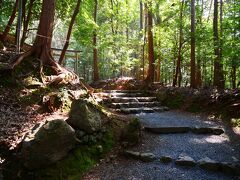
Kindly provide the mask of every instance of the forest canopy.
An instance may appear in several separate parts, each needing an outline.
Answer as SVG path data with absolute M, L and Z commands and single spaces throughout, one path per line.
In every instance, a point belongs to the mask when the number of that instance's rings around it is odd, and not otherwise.
M 240 56 L 239 52 L 240 42 L 240 3 L 236 0 L 170 0 L 93 0 L 82 0 L 77 1 L 69 0 L 56 0 L 51 48 L 77 50 L 77 53 L 67 51 L 61 54 L 62 59 L 59 63 L 75 71 L 75 73 L 89 82 L 124 76 L 129 76 L 139 79 L 144 79 L 160 83 L 164 85 L 202 87 L 235 88 L 239 86 L 240 78 Z M 18 37 L 17 28 L 20 20 L 20 29 L 21 51 L 27 51 L 23 44 L 33 45 L 38 34 L 40 17 L 43 9 L 42 5 L 50 1 L 28 0 L 1 0 L 0 5 L 0 15 L 1 51 L 9 45 L 9 37 Z M 61 55 L 52 51 L 54 59 L 57 63 Z

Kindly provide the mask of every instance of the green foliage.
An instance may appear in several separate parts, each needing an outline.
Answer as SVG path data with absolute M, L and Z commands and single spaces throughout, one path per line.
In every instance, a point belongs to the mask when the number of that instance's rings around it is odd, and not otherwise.
M 239 119 L 233 118 L 231 120 L 231 125 L 234 127 L 240 127 L 240 117 Z

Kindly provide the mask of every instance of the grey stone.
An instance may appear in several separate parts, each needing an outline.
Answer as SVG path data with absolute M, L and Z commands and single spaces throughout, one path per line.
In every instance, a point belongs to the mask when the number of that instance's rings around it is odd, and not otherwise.
M 27 134 L 22 142 L 22 147 L 21 152 L 23 156 L 24 166 L 29 169 L 36 169 L 41 168 L 56 162 L 66 156 L 70 150 L 74 148 L 76 141 L 75 133 L 74 129 L 70 126 L 63 120 L 54 120 L 49 122 L 36 125 L 32 130 L 32 131 Z
M 196 165 L 196 163 L 193 158 L 189 157 L 191 156 L 184 155 L 180 155 L 179 157 L 175 162 L 177 165 L 182 166 L 192 167 Z
M 101 129 L 101 119 L 100 115 L 97 110 L 92 104 L 88 102 L 83 100 L 84 99 L 81 99 L 73 101 L 69 115 L 69 119 L 67 121 L 73 128 L 81 130 L 86 132 L 87 133 L 92 134 L 92 133 Z
M 124 150 L 124 155 L 128 157 L 134 158 L 135 159 L 139 159 L 140 155 L 140 153 L 138 152 L 127 150 L 125 152 Z
M 200 160 L 199 161 L 199 166 L 203 169 L 213 171 L 217 171 L 221 170 L 221 163 L 215 161 L 207 157 L 204 158 Z
M 224 130 L 220 128 L 203 127 L 195 127 L 191 129 L 192 132 L 198 134 L 209 134 L 220 135 L 224 133 Z
M 160 161 L 163 163 L 168 163 L 172 162 L 172 158 L 169 156 L 162 156 L 161 158 L 160 156 Z
M 189 131 L 191 129 L 188 127 L 163 127 L 155 128 L 149 127 L 145 127 L 144 129 L 153 133 L 161 134 L 174 133 L 185 133 Z
M 155 160 L 156 160 L 156 156 L 152 153 L 140 153 L 140 160 L 144 161 L 145 162 L 151 162 Z

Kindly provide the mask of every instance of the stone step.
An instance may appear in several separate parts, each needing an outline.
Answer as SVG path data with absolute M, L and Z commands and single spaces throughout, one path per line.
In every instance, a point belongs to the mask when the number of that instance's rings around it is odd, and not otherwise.
M 156 97 L 110 97 L 107 101 L 107 102 L 114 103 L 121 103 L 136 102 L 149 102 L 156 101 Z
M 162 104 L 159 102 L 155 101 L 153 102 L 135 102 L 119 103 L 114 103 L 110 104 L 110 107 L 113 108 L 117 109 L 124 108 L 132 108 L 147 107 L 154 107 L 159 106 Z
M 184 127 L 145 127 L 144 129 L 147 131 L 158 134 L 162 134 L 179 133 L 186 133 L 191 132 L 195 134 L 207 134 L 220 135 L 224 133 L 224 130 L 222 128 L 206 127 L 186 127 L 182 126 Z
M 116 112 L 118 112 L 126 114 L 132 114 L 147 113 L 152 113 L 157 111 L 158 112 L 162 112 L 167 110 L 167 108 L 165 107 L 155 107 L 151 108 L 145 107 L 142 107 L 138 108 L 125 108 L 115 109 Z
M 102 92 L 109 93 L 141 93 L 141 91 L 137 90 L 105 90 Z
M 111 97 L 142 97 L 143 96 L 142 93 L 108 93 L 108 96 Z

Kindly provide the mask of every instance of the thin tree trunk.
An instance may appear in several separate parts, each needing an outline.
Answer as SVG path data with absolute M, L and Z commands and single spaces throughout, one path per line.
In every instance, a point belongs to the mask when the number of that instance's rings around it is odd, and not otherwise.
M 173 84 L 174 88 L 176 86 L 178 81 L 180 81 L 181 77 L 181 69 L 182 53 L 183 37 L 183 10 L 184 2 L 183 0 L 180 6 L 180 25 L 179 32 L 180 30 L 179 35 L 179 41 L 178 56 L 177 60 L 176 69 L 175 75 L 173 80 Z M 179 82 L 178 85 L 180 84 Z
M 195 0 L 191 0 L 191 72 L 190 79 L 191 79 L 190 83 L 190 87 L 195 88 L 196 88 L 196 79 L 195 62 Z
M 94 29 L 93 36 L 93 81 L 95 82 L 99 80 L 99 76 L 98 61 L 97 43 L 97 34 L 96 29 Z M 97 14 L 98 2 L 99 1 L 95 0 L 94 15 L 93 14 L 94 18 L 94 22 L 97 23 Z
M 235 64 L 232 64 L 232 71 L 231 75 L 232 79 L 232 88 L 235 89 L 236 87 L 236 69 L 237 69 Z
M 199 43 L 198 52 L 197 64 L 196 69 L 196 84 L 197 88 L 200 88 L 202 85 L 202 79 L 201 66 L 201 62 L 203 58 L 202 59 L 201 52 L 202 49 L 201 44 L 202 42 Z M 203 0 L 201 2 L 201 11 L 199 17 L 200 15 L 199 19 L 200 23 L 200 27 L 202 30 L 203 26 L 202 28 L 203 22 L 202 24 L 202 19 L 204 8 Z
M 140 0 L 140 15 L 139 13 L 140 19 L 140 31 L 144 30 L 143 29 L 143 5 L 142 0 Z
M 0 38 L 2 42 L 3 41 L 4 42 L 6 40 L 7 36 L 8 35 L 14 20 L 16 16 L 18 1 L 20 0 L 16 0 L 15 5 L 14 5 L 12 13 L 8 22 L 3 33 L 2 34 Z
M 155 69 L 154 62 L 154 53 L 153 36 L 152 30 L 153 26 L 153 19 L 151 5 L 152 7 L 152 2 L 149 2 L 148 7 L 148 14 L 147 12 L 148 16 L 148 60 L 149 64 L 147 78 L 146 77 L 146 82 L 150 83 L 154 82 L 154 73 Z
M 145 78 L 145 52 L 146 40 L 146 36 L 148 24 L 147 25 L 148 20 L 147 11 L 147 5 L 145 2 L 144 6 L 145 8 L 144 12 L 145 10 L 145 20 L 144 25 L 145 23 L 144 35 L 144 39 L 142 51 L 142 62 L 143 76 L 143 81 Z
M 29 5 L 27 16 L 24 15 L 23 31 L 22 36 L 21 43 L 21 47 L 23 47 L 24 41 L 25 43 L 28 28 L 29 24 L 30 21 L 33 13 L 32 12 L 33 7 L 35 0 L 30 0 Z M 24 14 L 27 12 L 23 13 Z
M 216 0 L 214 0 L 214 12 L 213 25 L 213 29 L 214 47 L 214 51 L 216 58 L 215 56 L 214 65 L 214 74 L 213 85 L 218 88 L 223 89 L 224 87 L 223 75 L 221 61 L 220 45 L 218 31 L 218 1 Z
M 80 7 L 81 1 L 82 0 L 78 0 L 73 14 L 69 25 L 67 36 L 66 41 L 60 56 L 59 60 L 59 64 L 61 64 L 62 66 L 64 59 L 64 57 L 69 45 L 69 41 L 71 36 L 73 26 L 77 15 L 78 15 Z

